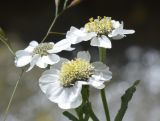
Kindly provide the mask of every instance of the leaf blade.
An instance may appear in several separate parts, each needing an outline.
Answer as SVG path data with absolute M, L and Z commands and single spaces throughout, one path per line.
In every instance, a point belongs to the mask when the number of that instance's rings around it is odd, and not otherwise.
M 140 80 L 136 80 L 131 87 L 130 87 L 126 90 L 124 95 L 121 97 L 121 106 L 116 116 L 114 121 L 122 121 L 123 118 L 125 114 L 128 107 L 128 104 L 132 98 L 132 97 L 136 90 L 136 86 L 139 84 Z

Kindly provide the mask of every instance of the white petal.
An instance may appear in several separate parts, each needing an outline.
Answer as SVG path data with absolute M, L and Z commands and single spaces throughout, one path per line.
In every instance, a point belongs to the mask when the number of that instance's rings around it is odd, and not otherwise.
M 88 84 L 98 89 L 102 89 L 106 86 L 103 84 L 105 82 L 101 80 L 100 81 L 101 77 L 97 76 L 93 77 L 94 76 L 90 77 L 89 81 L 88 79 Z
M 121 39 L 127 35 L 124 34 L 132 34 L 136 32 L 133 30 L 129 30 L 123 29 L 123 25 L 124 27 L 123 22 L 121 22 L 120 26 L 112 31 L 109 35 L 108 33 L 108 36 L 115 40 L 117 40 Z
M 30 71 L 36 64 L 36 63 L 40 57 L 39 55 L 36 55 L 32 57 L 32 61 L 30 63 L 30 67 L 28 68 L 26 72 Z
M 58 104 L 60 108 L 65 109 L 71 109 L 79 107 L 81 105 L 82 101 L 81 93 L 82 85 L 77 82 L 78 83 L 75 83 L 72 87 L 66 88 L 64 88 L 63 92 L 62 92 L 60 97 L 59 98 Z
M 101 74 L 100 72 L 101 78 L 107 82 L 111 80 L 112 78 L 112 72 L 108 70 L 103 71 Z
M 87 32 L 83 29 L 78 29 L 72 26 L 69 31 L 68 31 L 66 35 L 66 39 L 68 39 L 70 43 L 71 41 L 72 44 L 76 44 L 79 43 L 83 41 L 87 41 L 91 39 L 96 36 L 97 36 L 97 34 L 93 32 L 87 33 L 89 32 Z
M 58 79 L 58 76 L 53 74 L 46 74 L 45 76 L 45 74 L 41 76 L 39 80 L 39 85 L 41 89 L 44 93 L 49 93 L 47 94 L 48 96 L 52 95 L 52 92 L 48 89 L 55 89 L 55 88 L 60 86 Z M 53 70 L 52 71 L 53 73 Z
M 50 66 L 51 69 L 56 69 L 60 70 L 61 67 L 63 63 L 65 63 L 69 61 L 68 59 L 64 58 L 60 58 L 60 61 L 59 62 L 54 64 L 55 65 Z
M 119 28 L 121 24 L 120 25 L 119 21 L 112 20 L 113 29 L 114 28 Z
M 23 50 L 20 50 L 16 52 L 16 58 L 15 63 L 17 67 L 22 67 L 30 63 L 32 59 L 32 56 L 30 55 L 31 54 Z
M 111 42 L 106 36 L 102 35 L 101 37 L 94 37 L 91 41 L 91 46 L 96 46 L 106 48 L 111 48 L 112 47 Z
M 50 53 L 57 53 L 62 51 L 65 50 L 71 51 L 75 49 L 73 48 L 71 48 L 71 43 L 66 39 L 64 39 L 56 43 L 53 47 L 53 49 L 47 51 Z
M 60 61 L 60 57 L 58 55 L 54 54 L 50 54 L 47 56 L 43 56 L 42 58 L 43 62 L 46 62 L 44 63 L 52 65 L 59 62 Z
M 108 67 L 104 64 L 100 62 L 95 62 L 91 64 L 95 67 L 94 68 L 95 72 L 94 75 L 98 75 L 102 78 L 99 80 L 109 81 L 112 77 L 112 73 L 113 72 L 109 71 L 109 67 Z
M 134 34 L 135 32 L 135 30 L 129 30 L 123 29 L 121 32 L 121 34 Z
M 50 70 L 47 70 L 41 74 L 44 75 L 53 75 L 57 77 L 58 79 L 59 73 L 60 71 L 56 69 L 48 69 Z
M 109 67 L 106 66 L 106 64 L 104 64 L 101 62 L 93 62 L 92 65 L 94 66 L 95 70 L 100 71 L 109 70 Z
M 36 41 L 31 41 L 29 45 L 33 47 L 34 47 L 38 46 L 38 42 Z
M 121 35 L 119 34 L 117 35 L 112 37 L 113 40 L 119 40 L 125 37 L 126 37 L 126 35 L 122 35 L 121 33 Z
M 78 51 L 77 58 L 80 58 L 90 62 L 91 57 L 90 56 L 89 52 L 87 51 L 80 51 L 79 53 Z
M 38 42 L 36 41 L 32 41 L 28 44 L 30 45 L 26 48 L 24 50 L 31 53 L 31 51 L 32 53 L 34 49 L 37 45 L 38 47 Z
M 46 68 L 48 64 L 46 64 L 46 63 L 42 57 L 39 57 L 36 63 L 37 66 L 41 68 Z
M 55 70 L 53 70 L 49 72 L 49 74 L 44 75 L 39 79 L 39 83 L 40 87 L 42 90 L 52 102 L 54 102 L 58 104 L 60 108 L 65 109 L 69 109 L 78 107 L 82 103 L 82 99 L 81 94 L 82 84 L 78 83 L 78 82 L 74 85 L 71 87 L 63 87 L 59 82 L 58 77 L 55 73 L 53 74 L 50 73 L 54 71 Z

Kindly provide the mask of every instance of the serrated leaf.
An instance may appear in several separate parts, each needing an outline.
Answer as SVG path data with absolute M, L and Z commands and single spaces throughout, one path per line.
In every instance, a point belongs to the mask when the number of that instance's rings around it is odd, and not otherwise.
M 132 86 L 125 91 L 125 93 L 121 98 L 121 106 L 116 116 L 114 121 L 122 121 L 123 118 L 125 114 L 128 107 L 128 105 L 129 101 L 133 98 L 132 97 L 136 90 L 136 86 L 139 84 L 140 80 L 138 80 L 134 82 Z
M 64 111 L 63 114 L 65 116 L 72 121 L 79 121 L 75 116 L 67 111 Z

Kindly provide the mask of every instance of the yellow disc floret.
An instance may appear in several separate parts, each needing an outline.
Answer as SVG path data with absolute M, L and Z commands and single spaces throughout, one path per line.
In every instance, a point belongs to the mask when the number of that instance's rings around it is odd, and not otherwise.
M 90 18 L 88 23 L 84 25 L 86 26 L 84 27 L 87 32 L 96 32 L 96 33 L 101 35 L 102 34 L 106 34 L 112 31 L 113 27 L 111 17 L 105 17 L 105 16 L 102 18 L 98 16 L 97 19 Z
M 42 56 L 44 56 L 48 55 L 48 52 L 47 51 L 53 48 L 53 44 L 47 43 L 43 43 L 39 44 L 33 51 L 33 54 L 38 54 Z
M 71 86 L 77 81 L 79 80 L 82 81 L 80 80 L 86 81 L 93 73 L 93 66 L 87 61 L 83 59 L 75 59 L 63 64 L 61 68 L 59 82 L 60 80 L 60 82 L 64 87 Z

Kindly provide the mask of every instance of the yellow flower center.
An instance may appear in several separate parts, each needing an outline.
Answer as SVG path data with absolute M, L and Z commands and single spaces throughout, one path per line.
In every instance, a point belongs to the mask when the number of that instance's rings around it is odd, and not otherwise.
M 33 51 L 33 54 L 38 54 L 42 56 L 44 56 L 48 55 L 48 52 L 47 51 L 53 48 L 53 45 L 49 43 L 43 43 L 39 44 Z
M 65 87 L 72 86 L 76 81 L 80 80 L 87 81 L 87 80 L 93 73 L 93 66 L 87 61 L 83 59 L 75 59 L 63 64 L 61 68 L 59 81 L 60 81 L 61 84 Z
M 95 32 L 100 35 L 105 34 L 106 34 L 112 31 L 113 27 L 113 26 L 112 22 L 111 17 L 105 17 L 105 16 L 102 18 L 98 16 L 97 19 L 90 18 L 88 23 L 84 25 L 86 26 L 84 27 L 87 32 Z

